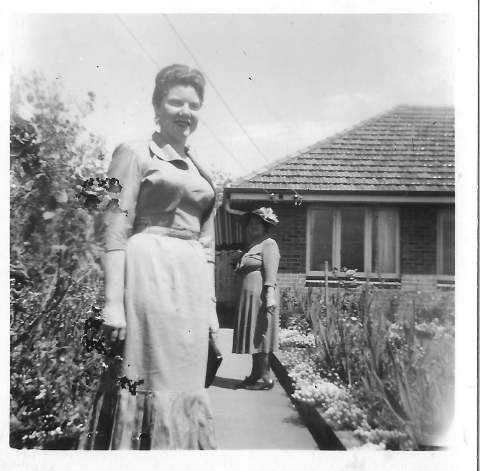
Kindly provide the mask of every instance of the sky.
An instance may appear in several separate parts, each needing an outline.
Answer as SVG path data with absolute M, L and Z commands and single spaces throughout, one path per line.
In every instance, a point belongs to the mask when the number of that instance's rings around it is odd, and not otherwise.
M 15 15 L 12 30 L 12 67 L 27 72 L 33 68 L 59 83 L 66 96 L 76 101 L 92 90 L 97 98 L 95 111 L 88 121 L 89 128 L 105 137 L 109 153 L 119 142 L 149 137 L 155 127 L 151 102 L 155 74 L 161 67 L 174 63 L 184 63 L 201 69 L 208 77 L 205 100 L 201 115 L 201 124 L 190 140 L 201 161 L 234 177 L 259 170 L 264 166 L 399 104 L 453 105 L 454 55 L 452 18 L 448 15 L 366 14 L 287 14 L 225 15 L 197 14 L 170 15 L 152 14 L 91 14 L 47 15 Z

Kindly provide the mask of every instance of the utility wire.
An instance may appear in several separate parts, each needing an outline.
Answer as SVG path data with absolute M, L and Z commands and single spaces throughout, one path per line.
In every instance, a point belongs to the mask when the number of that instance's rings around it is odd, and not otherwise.
M 116 16 L 118 20 L 137 44 L 144 53 L 156 67 L 159 67 L 159 65 L 155 59 L 143 45 L 127 24 L 121 17 L 121 16 L 117 14 Z
M 240 128 L 244 133 L 261 156 L 268 162 L 269 161 L 250 136 L 231 109 L 211 80 L 205 72 L 203 73 L 211 86 Z M 132 38 L 138 45 L 143 52 L 157 68 L 161 68 L 158 63 L 144 46 L 122 18 L 118 14 L 115 15 L 120 23 L 126 30 Z M 212 135 L 217 142 L 239 166 L 247 172 L 248 171 L 241 161 L 237 159 L 235 155 L 230 150 L 218 137 L 214 131 L 210 128 L 203 118 L 200 122 L 201 122 Z M 203 69 L 188 46 L 173 25 L 166 14 L 164 14 L 165 19 L 189 54 L 197 65 L 197 66 L 201 71 Z M 291 188 L 294 193 L 294 205 L 299 206 L 303 204 L 303 199 L 294 188 Z M 265 192 L 269 194 L 272 201 L 274 201 L 274 194 L 264 189 Z M 282 176 L 284 177 L 286 183 L 286 177 Z
M 133 32 L 119 14 L 115 15 L 120 23 L 125 29 L 131 37 L 138 45 L 143 52 L 157 68 L 161 68 L 158 63 L 144 46 L 138 38 Z M 240 166 L 243 170 L 248 171 L 248 170 L 243 164 L 221 140 L 205 121 L 206 120 L 202 119 L 201 123 L 212 135 L 216 141 L 230 156 L 234 160 L 236 164 Z
M 198 61 L 193 53 L 168 17 L 165 13 L 163 16 L 177 37 L 198 67 L 202 72 L 212 88 L 215 92 L 230 114 L 239 127 L 246 136 L 257 151 L 267 163 L 269 160 L 260 149 L 248 133 L 235 114 L 212 81 Z

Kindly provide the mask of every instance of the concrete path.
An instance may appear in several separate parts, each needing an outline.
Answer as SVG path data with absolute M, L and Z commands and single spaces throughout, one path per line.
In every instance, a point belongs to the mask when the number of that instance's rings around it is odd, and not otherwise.
M 234 386 L 250 373 L 251 367 L 251 355 L 235 355 L 231 353 L 233 331 L 229 329 L 220 329 L 218 343 L 223 356 L 223 361 L 214 383 L 209 389 L 209 393 L 213 409 L 218 445 L 218 449 L 318 449 L 309 432 L 303 424 L 285 392 L 277 381 L 273 389 L 269 391 L 234 390 Z

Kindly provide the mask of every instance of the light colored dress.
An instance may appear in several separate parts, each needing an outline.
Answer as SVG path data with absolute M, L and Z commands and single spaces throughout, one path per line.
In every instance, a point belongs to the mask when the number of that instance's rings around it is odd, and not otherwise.
M 279 314 L 278 306 L 274 313 L 268 313 L 266 309 L 265 296 L 265 287 L 270 286 L 275 288 L 278 300 L 278 291 L 276 278 L 280 257 L 279 250 L 276 242 L 269 237 L 252 246 L 242 257 L 235 271 L 241 276 L 241 286 L 234 324 L 233 344 L 232 353 L 246 354 L 275 352 L 278 348 Z
M 90 420 L 81 443 L 83 449 L 209 449 L 216 448 L 211 410 L 205 387 L 209 327 L 218 328 L 214 297 L 214 191 L 208 176 L 190 159 L 184 159 L 170 146 L 161 144 L 157 133 L 150 142 L 146 141 L 123 144 L 115 150 L 108 176 L 117 178 L 122 186 L 118 205 L 128 213 L 110 212 L 106 218 L 106 250 L 125 250 L 125 302 L 127 330 L 120 375 L 134 381 L 143 380 L 135 394 L 111 384 L 118 372 L 107 372 L 95 400 Z

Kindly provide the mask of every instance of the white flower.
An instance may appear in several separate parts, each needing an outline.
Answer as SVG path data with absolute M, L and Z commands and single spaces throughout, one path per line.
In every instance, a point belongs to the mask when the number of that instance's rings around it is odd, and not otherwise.
M 272 222 L 275 226 L 279 222 L 278 218 L 270 207 L 262 207 L 258 209 L 253 211 L 254 214 L 256 214 L 264 219 L 268 222 Z
M 58 435 L 62 434 L 62 431 L 60 427 L 57 427 L 57 428 L 48 432 L 48 434 L 52 436 L 54 435 Z
M 42 389 L 39 393 L 34 399 L 37 400 L 43 399 L 46 395 L 46 390 L 44 389 Z
M 285 347 L 289 346 L 306 347 L 311 346 L 311 347 L 315 346 L 315 339 L 314 335 L 310 333 L 306 334 L 303 334 L 293 329 L 281 329 L 279 336 L 280 345 Z

